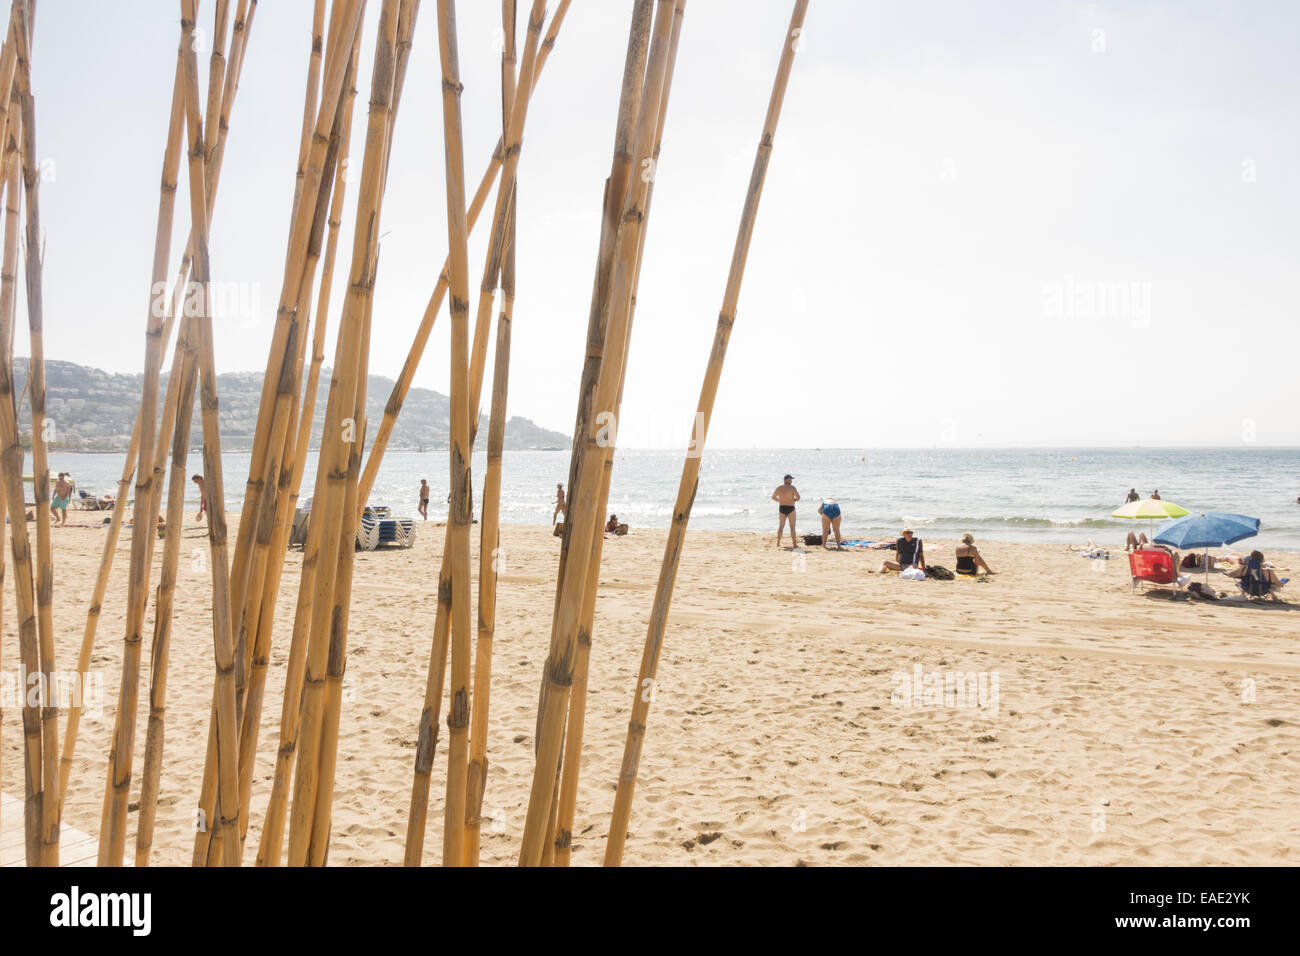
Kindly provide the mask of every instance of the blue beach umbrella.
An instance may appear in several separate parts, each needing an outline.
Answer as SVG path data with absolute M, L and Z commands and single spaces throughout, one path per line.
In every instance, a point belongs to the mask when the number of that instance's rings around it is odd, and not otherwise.
M 1230 544 L 1258 534 L 1260 523 L 1258 518 L 1223 512 L 1208 512 L 1180 518 L 1163 527 L 1153 541 L 1183 550 L 1206 549 Z M 1208 561 L 1205 569 L 1208 577 Z

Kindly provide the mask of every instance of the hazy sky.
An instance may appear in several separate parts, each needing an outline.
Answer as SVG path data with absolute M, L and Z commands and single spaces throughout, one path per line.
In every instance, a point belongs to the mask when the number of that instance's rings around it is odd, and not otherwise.
M 778 133 L 709 444 L 714 447 L 1059 444 L 1300 444 L 1296 263 L 1300 263 L 1300 7 L 1291 2 L 1086 4 L 1043 2 L 873 4 L 813 0 Z M 128 373 L 141 368 L 158 185 L 178 33 L 178 5 L 164 0 L 41 0 L 33 56 L 44 229 L 46 356 Z M 789 0 L 691 0 L 687 5 L 643 268 L 624 408 L 623 443 L 644 448 L 683 445 L 709 351 L 752 159 L 790 11 Z M 520 171 L 518 281 L 509 410 L 566 433 L 571 429 L 631 0 L 575 0 L 529 111 Z M 239 286 L 258 313 L 218 324 L 218 370 L 263 370 L 280 287 L 300 126 L 312 6 L 309 0 L 261 0 L 231 125 L 212 231 L 213 277 Z M 383 221 L 371 370 L 391 376 L 400 368 L 447 249 L 435 2 L 423 0 L 397 128 Z M 458 4 L 468 179 L 475 185 L 499 133 L 499 2 L 463 0 Z M 449 378 L 445 307 L 415 383 L 446 392 Z M 352 153 L 359 170 L 378 1 L 369 2 Z M 343 226 L 330 327 L 337 321 L 350 253 L 357 176 L 352 178 Z M 478 289 L 486 227 L 471 243 L 471 288 Z M 188 229 L 184 172 L 175 230 L 177 255 Z M 199 21 L 211 31 L 212 0 L 202 0 Z M 29 350 L 21 310 L 18 355 Z

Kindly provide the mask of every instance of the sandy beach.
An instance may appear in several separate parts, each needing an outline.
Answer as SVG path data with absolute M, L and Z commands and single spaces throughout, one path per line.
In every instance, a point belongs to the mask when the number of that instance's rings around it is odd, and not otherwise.
M 631 865 L 1258 864 L 1293 862 L 1300 844 L 1300 736 L 1295 705 L 1300 696 L 1299 606 L 1194 603 L 1158 593 L 1131 595 L 1127 560 L 1093 561 L 1046 544 L 986 544 L 984 555 L 998 574 L 989 581 L 911 582 L 872 573 L 883 553 L 777 550 L 770 535 L 700 532 L 688 536 L 648 731 L 625 860 Z M 414 549 L 357 554 L 330 865 L 400 864 L 433 615 L 441 525 L 422 522 Z M 514 864 L 530 784 L 538 682 L 549 635 L 558 542 L 546 527 L 506 526 L 502 532 L 505 565 L 499 597 L 483 863 Z M 635 529 L 606 545 L 594 640 L 584 762 L 574 837 L 576 866 L 600 863 L 639 658 L 664 538 L 662 531 Z M 154 857 L 156 864 L 189 865 L 194 803 L 202 770 L 213 668 L 205 532 L 185 529 L 169 685 L 167 742 Z M 86 712 L 64 822 L 97 834 L 120 670 L 129 533 L 123 533 L 101 625 L 89 692 L 102 681 L 102 712 Z M 55 529 L 57 667 L 73 669 L 104 535 L 91 515 L 73 512 L 68 528 Z M 245 863 L 251 865 L 269 791 L 284 675 L 283 645 L 273 649 Z M 2 790 L 21 796 L 21 714 L 4 701 Z M 439 745 L 425 862 L 438 860 L 445 760 Z M 288 641 L 301 553 L 289 557 L 275 637 Z M 6 594 L 4 671 L 18 669 L 11 588 Z M 952 566 L 952 541 L 926 540 L 928 560 Z M 1268 554 L 1279 565 L 1300 569 L 1300 554 Z M 138 785 L 145 721 L 141 708 L 134 786 Z

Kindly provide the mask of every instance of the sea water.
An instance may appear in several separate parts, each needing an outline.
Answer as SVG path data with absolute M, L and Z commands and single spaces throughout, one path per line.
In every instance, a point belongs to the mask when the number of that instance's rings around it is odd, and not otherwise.
M 778 511 L 770 495 L 788 471 L 803 498 L 797 514 L 800 530 L 820 530 L 816 509 L 822 497 L 834 497 L 842 508 L 845 537 L 895 537 L 903 525 L 910 525 L 922 536 L 953 538 L 967 531 L 981 539 L 1083 544 L 1089 537 L 1102 546 L 1122 546 L 1128 530 L 1148 531 L 1148 522 L 1110 518 L 1133 486 L 1144 499 L 1158 488 L 1162 498 L 1196 512 L 1218 509 L 1261 518 L 1260 536 L 1242 544 L 1264 549 L 1300 550 L 1300 449 L 1235 448 L 878 449 L 705 450 L 690 527 L 697 531 L 751 531 L 775 533 Z M 682 451 L 616 450 L 608 509 L 633 528 L 666 528 L 670 522 L 683 463 Z M 556 483 L 568 481 L 569 451 L 508 451 L 504 454 L 501 516 L 506 523 L 545 524 L 551 521 Z M 415 515 L 421 478 L 432 486 L 430 519 L 445 519 L 449 456 L 446 450 L 391 451 L 385 456 L 370 502 L 391 505 L 397 515 Z M 50 472 L 71 471 L 79 490 L 113 493 L 123 462 L 122 455 L 53 453 Z M 227 454 L 223 459 L 228 511 L 239 511 L 249 464 L 248 454 Z M 472 458 L 476 517 L 486 460 L 480 452 Z M 187 521 L 197 512 L 197 489 L 187 481 Z M 311 495 L 315 464 L 313 452 L 301 491 L 304 499 Z M 202 470 L 200 456 L 191 456 L 190 472 Z

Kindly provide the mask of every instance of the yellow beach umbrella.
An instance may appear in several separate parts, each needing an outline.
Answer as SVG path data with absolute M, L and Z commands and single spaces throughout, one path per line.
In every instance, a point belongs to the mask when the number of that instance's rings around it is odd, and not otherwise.
M 1131 519 L 1149 519 L 1149 534 L 1153 529 L 1153 522 L 1157 519 L 1169 519 L 1181 517 L 1191 514 L 1188 510 L 1172 502 L 1159 499 L 1147 499 L 1128 503 L 1111 513 L 1112 517 Z

